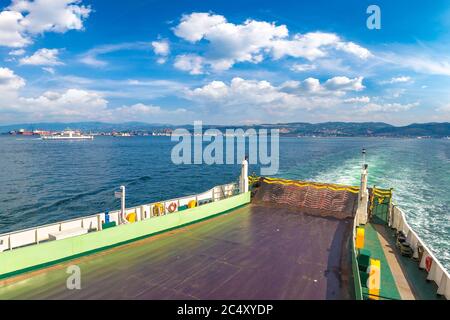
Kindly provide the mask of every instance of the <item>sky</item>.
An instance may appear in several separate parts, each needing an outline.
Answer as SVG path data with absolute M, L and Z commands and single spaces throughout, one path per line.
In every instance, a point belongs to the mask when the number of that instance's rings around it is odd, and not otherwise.
M 139 121 L 153 123 L 192 124 L 196 119 L 208 124 L 247 125 L 261 123 L 347 121 L 381 121 L 396 125 L 424 122 L 450 122 L 450 1 L 442 0 L 424 1 L 413 0 L 271 1 L 257 0 L 222 1 L 214 0 L 116 1 L 96 0 L 0 0 L 0 124 L 51 122 L 93 121 L 116 122 Z M 380 10 L 380 29 L 369 29 L 367 23 L 374 13 L 367 8 L 375 3 Z

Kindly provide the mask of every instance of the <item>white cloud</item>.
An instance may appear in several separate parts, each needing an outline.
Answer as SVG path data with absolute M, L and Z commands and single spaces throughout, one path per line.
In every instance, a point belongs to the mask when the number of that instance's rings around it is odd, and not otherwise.
M 81 0 L 36 0 L 32 1 L 28 0 L 14 0 L 9 8 L 9 9 L 24 14 L 24 18 L 20 22 L 27 32 L 34 34 L 40 34 L 44 32 L 54 32 L 63 33 L 69 30 L 79 30 L 83 28 L 83 20 L 87 18 L 91 11 L 89 6 L 80 5 Z
M 434 60 L 416 58 L 408 57 L 410 58 L 405 58 L 401 64 L 419 73 L 423 73 L 435 75 L 443 75 L 450 76 L 450 61 Z M 402 60 L 400 57 L 400 61 Z
M 53 120 L 55 119 L 62 120 L 90 119 L 95 117 L 106 110 L 107 102 L 101 94 L 91 91 L 76 89 L 70 89 L 60 92 L 52 91 L 48 91 L 37 97 L 23 97 L 19 94 L 19 90 L 25 86 L 25 80 L 17 75 L 11 70 L 7 68 L 0 68 L 0 92 L 2 97 L 0 105 L 0 114 L 7 113 L 14 113 L 17 118 L 34 121 L 41 120 Z
M 0 91 L 18 90 L 19 89 L 25 85 L 25 80 L 22 78 L 16 75 L 11 69 L 7 68 L 0 68 Z
M 187 71 L 191 74 L 194 75 L 198 75 L 203 73 L 203 58 L 197 55 L 191 54 L 187 54 L 189 55 L 178 55 L 175 59 L 174 67 L 178 69 L 183 71 Z
M 400 77 L 395 77 L 390 80 L 391 83 L 397 83 L 410 82 L 412 80 L 411 77 L 407 76 L 402 76 Z
M 386 90 L 386 94 L 385 97 L 387 98 L 396 99 L 402 96 L 406 93 L 406 89 L 402 88 L 390 88 Z
M 49 49 L 43 48 L 38 50 L 32 55 L 21 59 L 20 60 L 20 64 L 26 65 L 49 66 L 54 66 L 63 64 L 58 58 L 59 53 L 59 49 Z
M 364 60 L 367 59 L 372 56 L 371 52 L 367 49 L 359 45 L 352 42 L 338 42 L 336 45 L 336 49 L 352 54 Z
M 317 67 L 316 65 L 310 64 L 300 64 L 296 63 L 298 64 L 293 64 L 290 69 L 295 72 L 303 72 L 315 70 Z
M 167 62 L 167 58 L 165 57 L 161 57 L 156 60 L 158 64 L 165 64 Z
M 258 119 L 265 122 L 290 121 L 334 121 L 338 119 L 344 121 L 367 121 L 367 114 L 374 120 L 380 114 L 405 112 L 419 105 L 419 103 L 388 103 L 377 97 L 361 96 L 347 97 L 348 94 L 362 91 L 364 87 L 362 83 L 363 77 L 350 78 L 342 77 L 336 77 L 321 81 L 311 77 L 300 81 L 287 81 L 278 85 L 264 80 L 250 80 L 239 78 L 233 78 L 230 82 L 218 81 L 211 81 L 202 86 L 186 90 L 186 98 L 194 102 L 201 107 L 202 112 L 219 121 L 221 117 L 238 121 L 242 119 Z
M 162 64 L 166 63 L 167 58 L 166 58 L 170 53 L 170 46 L 168 41 L 166 40 L 162 40 L 160 41 L 153 41 L 151 44 L 153 48 L 154 53 L 159 56 L 161 56 L 157 59 L 157 63 Z
M 154 41 L 151 43 L 155 54 L 163 56 L 165 56 L 169 55 L 170 51 L 170 46 L 168 41 L 167 40 L 163 40 L 161 41 Z
M 47 32 L 52 32 L 63 33 L 70 30 L 81 30 L 83 27 L 83 22 L 89 15 L 91 11 L 90 7 L 81 5 L 81 0 L 13 0 L 10 6 L 0 13 L 0 46 L 15 47 L 23 47 L 32 43 L 32 36 Z
M 120 113 L 124 113 L 130 116 L 140 116 L 143 114 L 153 115 L 161 113 L 162 111 L 161 107 L 157 106 L 149 105 L 147 105 L 140 103 L 129 106 L 124 106 L 116 109 L 114 109 Z
M 439 112 L 450 113 L 450 104 L 445 104 L 447 105 L 443 105 L 435 109 Z
M 349 98 L 344 100 L 345 103 L 353 104 L 357 104 L 361 103 L 365 104 L 369 103 L 371 99 L 367 96 L 360 96 L 362 97 L 357 97 Z
M 276 86 L 267 81 L 247 80 L 240 78 L 233 78 L 229 84 L 222 81 L 213 81 L 201 87 L 190 90 L 187 90 L 186 97 L 199 103 L 208 105 L 212 108 L 216 108 L 220 107 L 224 108 L 225 112 L 233 110 L 237 113 L 252 110 L 259 114 L 257 110 L 263 111 L 269 114 L 279 114 L 298 109 L 308 109 L 327 108 L 339 105 L 343 101 L 338 97 L 345 95 L 346 91 L 355 91 L 359 90 L 359 86 L 350 85 L 349 83 L 355 83 L 352 79 L 333 88 L 327 88 L 327 82 L 321 84 L 319 80 L 314 78 L 308 78 L 303 81 L 289 81 L 284 83 L 279 86 Z M 356 82 L 361 81 L 358 78 Z
M 20 56 L 25 54 L 25 50 L 23 49 L 16 49 L 18 50 L 13 50 L 9 52 L 9 55 L 14 56 Z
M 137 42 L 130 42 L 115 44 L 110 44 L 102 45 L 95 47 L 80 55 L 79 54 L 78 60 L 82 63 L 92 67 L 106 67 L 109 63 L 98 58 L 98 56 L 118 51 L 127 50 L 149 50 L 149 42 Z
M 109 107 L 109 102 L 105 97 L 105 93 L 92 90 L 73 88 L 58 90 L 50 90 L 36 96 L 21 96 L 20 91 L 26 84 L 24 79 L 17 75 L 11 70 L 7 68 L 0 68 L 0 96 L 2 97 L 0 101 L 0 122 L 11 121 L 11 122 L 24 121 L 30 121 L 34 122 L 41 121 L 109 121 L 118 122 L 139 120 L 140 121 L 168 121 L 184 114 L 188 114 L 188 111 L 182 108 L 174 109 L 166 109 L 158 106 L 139 103 L 131 105 L 127 105 L 117 108 Z
M 353 79 L 343 76 L 338 76 L 330 79 L 326 81 L 324 85 L 327 89 L 331 90 L 342 91 L 360 91 L 364 89 L 366 87 L 362 84 L 363 78 L 364 77 L 360 77 L 354 78 Z
M 14 48 L 21 47 L 25 46 L 32 42 L 30 40 L 26 35 L 23 35 L 24 29 L 20 22 L 23 17 L 20 12 L 12 11 L 5 10 L 5 11 L 0 12 L 0 46 L 5 46 Z
M 194 43 L 204 39 L 210 42 L 210 46 L 208 52 L 201 62 L 207 64 L 216 70 L 228 70 L 235 62 L 250 62 L 257 63 L 262 60 L 262 50 L 269 47 L 274 39 L 287 36 L 288 32 L 286 26 L 276 26 L 272 23 L 249 20 L 240 25 L 231 24 L 226 21 L 225 17 L 206 13 L 193 13 L 190 15 L 184 15 L 180 23 L 174 30 L 175 34 L 181 38 Z
M 343 51 L 362 59 L 366 59 L 372 55 L 368 50 L 352 42 L 344 42 L 337 34 L 321 32 L 312 32 L 304 34 L 296 34 L 290 38 L 287 26 L 268 22 L 249 19 L 240 24 L 234 24 L 227 21 L 225 17 L 209 13 L 194 13 L 182 16 L 180 24 L 173 29 L 176 36 L 192 43 L 196 43 L 205 40 L 207 44 L 206 51 L 201 57 L 201 70 L 206 65 L 217 71 L 230 69 L 235 63 L 242 62 L 259 63 L 267 57 L 277 60 L 286 56 L 305 59 L 310 61 L 329 56 L 332 50 Z M 192 54 L 184 54 L 180 56 L 192 56 Z
M 53 75 L 55 74 L 55 69 L 51 67 L 42 67 L 42 71 L 43 70 Z
M 342 76 L 338 76 L 327 80 L 322 85 L 319 80 L 311 77 L 306 79 L 302 81 L 288 81 L 282 84 L 281 88 L 286 92 L 299 93 L 306 93 L 316 95 L 333 95 L 340 96 L 344 95 L 348 91 L 360 91 L 365 88 L 362 83 L 363 77 L 350 78 Z
M 225 17 L 218 15 L 214 15 L 207 13 L 193 13 L 189 15 L 183 15 L 181 19 L 181 23 L 176 27 L 174 28 L 174 32 L 177 36 L 193 43 L 198 41 L 202 39 L 207 33 L 210 29 L 218 25 L 226 23 Z
M 108 102 L 99 93 L 78 89 L 69 89 L 62 92 L 48 91 L 36 98 L 27 98 L 21 97 L 18 101 L 18 107 L 20 112 L 30 113 L 35 117 L 41 119 L 55 119 L 62 120 L 66 119 L 75 120 L 88 120 L 97 119 L 100 115 L 106 111 L 107 104 Z
M 417 73 L 435 75 L 439 75 L 450 76 L 450 60 L 448 56 L 436 54 L 435 52 L 440 50 L 435 50 L 430 54 L 429 52 L 412 54 L 417 48 L 408 48 L 406 49 L 400 49 L 395 53 L 385 53 L 379 54 L 379 58 L 386 63 L 391 64 L 397 68 L 404 68 L 410 71 L 414 71 Z
M 369 103 L 365 105 L 360 108 L 360 111 L 364 113 L 386 112 L 396 112 L 407 111 L 413 108 L 418 106 L 420 104 L 417 102 L 413 103 L 404 104 L 398 103 Z
M 397 77 L 394 77 L 389 80 L 383 81 L 382 80 L 381 84 L 389 84 L 404 83 L 408 83 L 413 82 L 412 78 L 408 76 L 401 76 Z
M 192 90 L 188 90 L 187 95 L 188 98 L 201 102 L 220 102 L 224 105 L 232 106 L 233 105 L 246 105 L 254 107 L 258 107 L 260 105 L 267 105 L 272 104 L 275 108 L 275 105 L 286 105 L 295 102 L 296 96 L 282 91 L 267 81 L 247 80 L 240 78 L 233 78 L 229 85 L 221 81 L 213 81 L 206 85 Z
M 159 121 L 163 119 L 169 120 L 172 116 L 178 116 L 188 111 L 182 108 L 171 110 L 164 109 L 158 106 L 151 105 L 147 105 L 140 103 L 128 106 L 127 105 L 117 108 L 112 108 L 108 107 L 108 102 L 101 93 L 93 91 L 81 89 L 68 89 L 61 91 L 46 91 L 42 95 L 35 97 L 13 97 L 9 100 L 7 105 L 0 105 L 0 114 L 15 114 L 17 118 L 29 121 L 90 121 L 110 121 L 114 122 L 133 121 Z M 4 71 L 0 70 L 0 79 L 2 79 L 1 73 Z M 0 81 L 0 91 L 2 86 Z
M 304 34 L 297 34 L 291 39 L 282 39 L 273 41 L 271 45 L 274 59 L 279 59 L 285 56 L 289 56 L 297 58 L 304 58 L 311 61 L 327 56 L 326 46 L 336 45 L 339 41 L 339 37 L 336 35 L 331 33 L 317 32 L 311 32 Z
M 110 119 L 114 121 L 155 121 L 155 119 L 161 119 L 161 117 L 179 116 L 187 112 L 187 109 L 180 108 L 173 110 L 164 109 L 159 106 L 151 105 L 147 105 L 142 103 L 138 103 L 133 105 L 118 107 L 120 108 L 111 109 L 110 114 Z
M 94 67 L 103 67 L 107 65 L 107 62 L 103 61 L 99 59 L 94 55 L 85 55 L 81 57 L 80 58 L 80 62 L 89 66 Z

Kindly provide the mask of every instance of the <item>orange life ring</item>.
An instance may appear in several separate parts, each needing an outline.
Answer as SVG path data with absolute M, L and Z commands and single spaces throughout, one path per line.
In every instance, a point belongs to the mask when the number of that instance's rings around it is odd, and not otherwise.
M 175 212 L 177 208 L 177 204 L 174 202 L 172 202 L 168 207 L 168 211 L 171 213 Z
M 425 260 L 425 267 L 427 272 L 430 272 L 433 260 L 432 259 L 430 256 L 427 256 Z

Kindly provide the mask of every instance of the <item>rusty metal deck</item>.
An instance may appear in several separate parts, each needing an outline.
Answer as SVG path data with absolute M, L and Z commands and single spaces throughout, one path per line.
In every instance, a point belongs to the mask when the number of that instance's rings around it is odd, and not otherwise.
M 351 298 L 351 265 L 347 253 L 352 228 L 350 219 L 340 219 L 299 213 L 299 211 L 253 204 L 203 222 L 110 250 L 2 283 L 0 290 L 0 298 L 37 299 L 340 299 Z M 72 263 L 81 267 L 81 290 L 67 290 L 66 285 L 66 267 Z

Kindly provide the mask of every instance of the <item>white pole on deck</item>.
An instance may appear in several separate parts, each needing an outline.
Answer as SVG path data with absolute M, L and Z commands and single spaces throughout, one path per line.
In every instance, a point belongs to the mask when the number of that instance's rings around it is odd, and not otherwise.
M 125 215 L 126 205 L 125 200 L 126 202 L 126 196 L 125 191 L 126 193 L 125 186 L 120 186 L 121 192 L 121 213 L 122 223 L 125 223 L 126 218 Z
M 368 174 L 368 166 L 366 163 L 366 150 L 362 148 L 362 154 L 363 162 L 361 170 L 360 188 L 358 200 L 358 207 L 357 212 L 358 220 L 358 224 L 366 224 L 368 219 L 368 201 L 369 196 L 367 188 Z
M 241 193 L 243 193 L 248 192 L 249 188 L 248 173 L 248 164 L 247 157 L 245 157 L 242 163 L 241 170 L 240 185 Z

